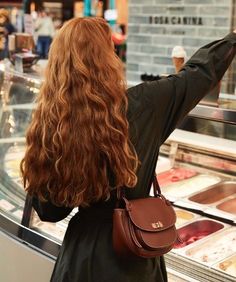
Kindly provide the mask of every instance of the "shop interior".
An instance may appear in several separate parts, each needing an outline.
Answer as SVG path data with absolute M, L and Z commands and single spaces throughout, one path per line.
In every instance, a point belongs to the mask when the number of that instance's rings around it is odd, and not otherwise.
M 165 256 L 170 279 L 170 281 L 178 282 L 232 282 L 236 280 L 236 96 L 232 93 L 219 93 L 220 89 L 215 97 L 212 93 L 208 101 L 203 101 L 191 111 L 179 128 L 171 135 L 161 148 L 161 152 L 156 169 L 157 177 L 163 193 L 171 202 L 175 208 L 177 216 L 176 227 L 182 242 L 176 243 L 172 251 Z M 77 211 L 77 208 L 63 221 L 56 223 L 49 223 L 41 222 L 31 205 L 31 201 L 24 192 L 21 177 L 19 171 L 19 165 L 25 151 L 25 133 L 35 106 L 34 102 L 43 81 L 43 72 L 47 59 L 40 57 L 36 50 L 36 44 L 33 25 L 38 16 L 38 12 L 42 7 L 52 19 L 55 30 L 59 29 L 65 21 L 73 17 L 96 16 L 104 17 L 109 23 L 113 31 L 113 39 L 116 46 L 116 52 L 124 63 L 125 68 L 128 36 L 128 1 L 123 0 L 111 1 L 106 0 L 102 1 L 17 1 L 0 2 L 0 7 L 9 10 L 10 18 L 17 31 L 8 38 L 9 55 L 0 62 L 0 225 L 0 245 L 5 245 L 10 251 L 6 253 L 5 262 L 0 261 L 0 274 L 4 270 L 7 279 L 16 279 L 15 274 L 7 266 L 13 258 L 10 252 L 19 254 L 14 258 L 15 272 L 21 276 L 21 280 L 30 275 L 34 275 L 34 282 L 41 281 L 38 277 L 42 272 L 26 269 L 20 261 L 23 256 L 37 264 L 37 268 L 44 268 L 45 282 L 50 275 L 69 221 Z M 146 77 L 142 80 L 151 80 L 160 79 L 163 74 L 153 73 L 153 77 Z M 23 17 L 24 12 L 28 14 L 29 18 Z

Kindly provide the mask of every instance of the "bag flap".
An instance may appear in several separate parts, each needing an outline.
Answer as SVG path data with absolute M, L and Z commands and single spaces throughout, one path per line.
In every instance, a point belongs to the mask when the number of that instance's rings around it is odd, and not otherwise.
M 154 232 L 161 231 L 171 227 L 175 224 L 176 220 L 176 215 L 174 210 L 170 203 L 166 202 L 165 200 L 160 198 L 150 197 L 150 198 L 131 200 L 125 200 L 126 204 L 126 209 L 133 224 L 140 229 L 145 231 Z
M 142 246 L 146 248 L 156 249 L 170 247 L 168 246 L 173 246 L 176 241 L 177 237 L 177 233 L 175 227 L 171 227 L 171 228 L 164 230 L 161 232 L 144 232 L 139 229 L 136 229 L 136 236 L 140 237 L 139 238 L 139 242 L 141 242 Z

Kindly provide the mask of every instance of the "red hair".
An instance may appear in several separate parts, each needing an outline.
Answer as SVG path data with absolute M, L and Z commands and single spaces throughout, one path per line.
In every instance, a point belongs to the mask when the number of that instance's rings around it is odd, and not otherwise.
M 47 195 L 54 204 L 73 207 L 80 205 L 85 206 L 100 200 L 110 198 L 110 185 L 107 171 L 112 170 L 115 187 L 125 186 L 134 187 L 137 181 L 136 172 L 138 160 L 135 152 L 129 140 L 128 127 L 128 122 L 126 118 L 127 105 L 126 88 L 122 63 L 116 55 L 111 38 L 111 30 L 103 18 L 77 18 L 69 21 L 63 26 L 54 39 L 50 48 L 49 57 L 45 79 L 37 100 L 37 107 L 33 115 L 32 121 L 27 132 L 26 142 L 27 146 L 25 156 L 21 163 L 21 170 L 26 191 L 32 195 L 36 195 L 43 200 Z

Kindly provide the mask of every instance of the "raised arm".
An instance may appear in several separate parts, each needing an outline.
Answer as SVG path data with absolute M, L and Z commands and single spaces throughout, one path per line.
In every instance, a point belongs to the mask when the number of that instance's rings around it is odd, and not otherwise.
M 178 124 L 197 104 L 221 79 L 235 56 L 236 50 L 236 30 L 222 39 L 213 42 L 199 49 L 188 61 L 179 73 L 153 82 L 140 84 L 136 89 L 140 94 L 144 96 L 150 107 L 154 107 L 153 110 L 156 115 L 156 121 L 160 145 L 165 141 Z

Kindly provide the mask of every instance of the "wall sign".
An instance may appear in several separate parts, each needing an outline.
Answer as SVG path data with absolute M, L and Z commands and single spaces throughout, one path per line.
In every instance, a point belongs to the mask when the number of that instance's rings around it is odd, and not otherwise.
M 149 23 L 152 24 L 162 24 L 179 25 L 203 25 L 202 18 L 200 17 L 190 17 L 172 16 L 150 16 L 149 19 Z

